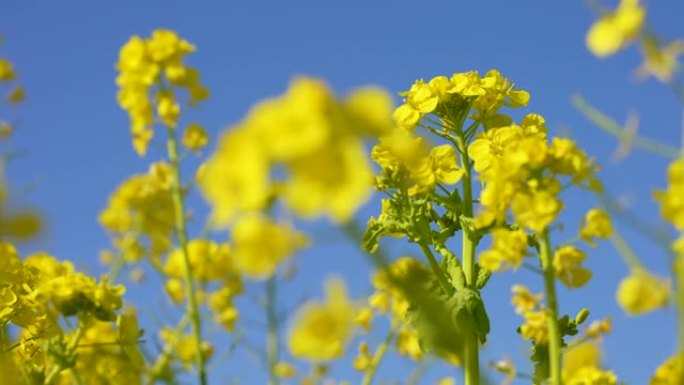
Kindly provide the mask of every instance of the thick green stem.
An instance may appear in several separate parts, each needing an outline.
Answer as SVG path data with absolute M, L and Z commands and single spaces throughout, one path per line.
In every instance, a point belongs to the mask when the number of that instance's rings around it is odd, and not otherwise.
M 276 305 L 277 288 L 276 283 L 276 277 L 274 276 L 267 280 L 266 285 L 266 299 L 267 331 L 267 355 L 268 377 L 268 385 L 279 385 L 279 380 L 275 372 L 275 367 L 279 360 L 279 346 L 278 325 L 278 321 Z
M 461 181 L 463 196 L 463 206 L 462 208 L 464 217 L 472 219 L 473 215 L 472 180 L 472 165 L 468 153 L 467 142 L 463 131 L 460 124 L 456 128 L 458 149 L 461 156 L 461 166 L 464 170 L 464 174 Z M 479 353 L 478 337 L 474 333 L 466 336 L 464 343 L 464 381 L 465 385 L 480 385 Z M 471 229 L 464 226 L 462 230 L 462 266 L 467 286 L 473 290 L 477 290 L 476 284 L 475 253 L 475 245 L 472 238 Z
M 366 371 L 362 380 L 362 385 L 371 385 L 376 372 L 379 365 L 384 356 L 388 349 L 391 342 L 394 337 L 395 331 L 395 326 L 393 325 L 384 340 L 376 349 L 371 362 L 370 367 Z
M 560 330 L 558 322 L 558 307 L 555 283 L 555 274 L 552 262 L 552 253 L 548 231 L 546 228 L 541 235 L 540 253 L 541 265 L 544 276 L 544 280 L 545 294 L 547 298 L 547 306 L 548 346 L 550 374 L 549 385 L 561 385 L 561 339 Z
M 187 311 L 191 321 L 196 350 L 196 363 L 198 370 L 199 381 L 201 385 L 207 385 L 207 380 L 206 365 L 202 350 L 201 318 L 199 312 L 199 305 L 197 300 L 194 281 L 191 268 L 188 247 L 188 240 L 185 219 L 185 213 L 182 189 L 181 184 L 180 163 L 175 129 L 168 127 L 167 149 L 172 168 L 172 198 L 174 210 L 175 226 L 179 245 L 182 251 L 183 257 L 183 272 L 188 303 L 188 307 Z

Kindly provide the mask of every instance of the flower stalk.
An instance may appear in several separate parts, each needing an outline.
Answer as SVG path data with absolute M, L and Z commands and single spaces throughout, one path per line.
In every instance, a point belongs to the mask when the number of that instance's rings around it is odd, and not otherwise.
M 549 364 L 550 372 L 549 385 L 561 385 L 561 339 L 560 330 L 558 322 L 558 307 L 555 283 L 555 274 L 552 262 L 552 251 L 549 236 L 548 227 L 541 233 L 540 252 L 541 265 L 543 272 L 545 293 L 547 300 L 547 311 L 548 343 Z
M 207 385 L 207 380 L 206 365 L 202 350 L 201 318 L 199 312 L 199 306 L 196 295 L 195 285 L 190 262 L 188 247 L 188 240 L 184 213 L 185 213 L 182 189 L 181 185 L 180 160 L 175 129 L 171 127 L 167 127 L 167 151 L 172 168 L 171 189 L 174 210 L 175 226 L 178 242 L 183 254 L 183 273 L 188 305 L 187 311 L 191 321 L 196 350 L 196 363 L 198 370 L 198 377 L 200 385 Z

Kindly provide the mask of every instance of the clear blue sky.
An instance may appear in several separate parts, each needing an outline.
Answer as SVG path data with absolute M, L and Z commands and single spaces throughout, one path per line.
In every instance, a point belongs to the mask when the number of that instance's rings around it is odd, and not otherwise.
M 339 93 L 369 82 L 383 86 L 394 93 L 407 89 L 415 79 L 473 69 L 497 68 L 533 95 L 527 111 L 543 113 L 554 132 L 567 131 L 604 165 L 603 177 L 612 192 L 630 197 L 636 212 L 655 226 L 661 222 L 650 197 L 653 185 L 663 186 L 666 162 L 651 155 L 634 154 L 618 165 L 609 159 L 616 141 L 591 125 L 569 103 L 570 94 L 580 92 L 601 109 L 623 122 L 629 107 L 640 111 L 640 133 L 671 143 L 681 143 L 681 106 L 666 88 L 652 80 L 639 83 L 631 76 L 641 60 L 635 48 L 604 61 L 592 57 L 584 48 L 584 35 L 594 16 L 581 1 L 392 1 L 388 0 L 310 1 L 53 1 L 22 0 L 4 2 L 0 16 L 0 31 L 5 39 L 0 54 L 13 60 L 27 89 L 28 101 L 12 116 L 20 118 L 20 126 L 12 145 L 28 154 L 10 166 L 10 180 L 17 186 L 36 186 L 27 199 L 42 209 L 51 223 L 47 234 L 32 249 L 40 248 L 76 262 L 83 270 L 100 272 L 96 253 L 109 242 L 96 219 L 110 192 L 127 176 L 146 169 L 147 163 L 162 157 L 160 149 L 141 160 L 131 150 L 127 116 L 115 103 L 114 66 L 120 46 L 133 34 L 148 35 L 154 28 L 173 28 L 199 48 L 189 61 L 199 69 L 213 96 L 195 115 L 214 135 L 242 117 L 250 106 L 259 99 L 282 92 L 293 75 L 306 74 L 324 77 Z M 674 310 L 667 310 L 639 318 L 626 318 L 614 303 L 614 289 L 628 270 L 606 243 L 591 252 L 588 264 L 596 271 L 593 281 L 583 290 L 562 292 L 562 310 L 574 315 L 581 306 L 590 306 L 594 316 L 614 315 L 615 332 L 605 340 L 607 364 L 630 384 L 644 384 L 654 369 L 674 348 Z M 347 278 L 355 295 L 368 294 L 367 263 L 338 233 L 330 232 L 316 246 L 299 257 L 300 274 L 283 297 L 283 303 L 292 305 L 305 295 L 318 295 L 322 277 L 337 270 Z M 521 362 L 529 346 L 513 331 L 520 321 L 509 306 L 509 287 L 513 283 L 536 278 L 525 273 L 496 275 L 485 291 L 494 328 L 484 352 L 486 360 L 508 355 Z M 651 1 L 648 19 L 665 38 L 684 37 L 681 21 L 684 2 Z M 233 375 L 243 378 L 242 384 L 264 383 L 263 370 L 242 352 L 234 360 L 222 361 L 217 381 Z M 646 265 L 665 274 L 666 258 L 656 246 L 620 225 Z M 390 360 L 381 365 L 381 377 L 398 379 L 405 370 L 405 360 Z M 588 194 L 567 204 L 569 220 L 593 204 Z M 129 298 L 133 303 L 149 302 L 140 308 L 154 309 L 161 303 L 131 289 Z M 378 210 L 376 201 L 359 214 L 359 223 Z M 339 371 L 344 378 L 356 379 L 347 366 Z M 429 372 L 429 379 L 446 372 L 437 368 Z M 218 344 L 225 343 L 226 337 L 216 338 Z

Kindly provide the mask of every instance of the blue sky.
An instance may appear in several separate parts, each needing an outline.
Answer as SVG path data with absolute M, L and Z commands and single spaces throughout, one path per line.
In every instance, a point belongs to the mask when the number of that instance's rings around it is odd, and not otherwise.
M 97 213 L 104 207 L 108 194 L 127 176 L 145 170 L 149 162 L 163 157 L 161 146 L 144 159 L 137 158 L 130 146 L 127 115 L 115 104 L 114 64 L 120 47 L 132 34 L 147 35 L 155 28 L 172 28 L 199 48 L 189 61 L 199 69 L 213 96 L 192 115 L 214 134 L 235 122 L 259 99 L 281 93 L 295 74 L 322 76 L 340 93 L 365 84 L 377 84 L 395 93 L 408 88 L 414 79 L 474 69 L 482 71 L 495 67 L 533 95 L 527 111 L 543 113 L 554 132 L 568 132 L 604 166 L 602 175 L 611 192 L 631 200 L 634 211 L 654 226 L 662 223 L 650 197 L 653 186 L 664 186 L 666 161 L 650 154 L 635 153 L 620 163 L 610 161 L 617 142 L 592 125 L 569 104 L 571 94 L 579 93 L 621 123 L 630 109 L 640 112 L 640 133 L 676 145 L 681 143 L 681 105 L 668 89 L 652 80 L 637 82 L 632 74 L 642 59 L 634 48 L 606 60 L 594 59 L 584 47 L 584 36 L 594 17 L 584 2 L 497 1 L 304 1 L 205 1 L 201 2 L 124 0 L 111 2 L 24 0 L 4 3 L 0 17 L 0 32 L 4 38 L 0 55 L 12 59 L 28 92 L 27 103 L 9 115 L 20 123 L 11 147 L 27 153 L 10 166 L 9 176 L 15 187 L 33 186 L 27 200 L 41 208 L 50 223 L 47 234 L 26 250 L 45 249 L 60 257 L 75 260 L 79 267 L 93 273 L 103 271 L 97 260 L 98 251 L 108 245 L 107 236 L 97 223 Z M 669 309 L 639 318 L 626 318 L 614 303 L 614 289 L 628 270 L 608 244 L 591 251 L 588 264 L 596 274 L 586 289 L 562 292 L 562 310 L 572 314 L 587 305 L 597 317 L 613 314 L 615 330 L 605 341 L 607 364 L 629 383 L 644 384 L 656 366 L 674 349 L 674 310 Z M 282 299 L 286 307 L 306 295 L 320 295 L 321 277 L 336 271 L 346 277 L 354 295 L 368 294 L 368 267 L 362 255 L 346 244 L 341 232 L 326 231 L 317 246 L 299 256 L 300 271 L 296 282 L 288 284 Z M 508 273 L 496 276 L 484 292 L 495 327 L 483 354 L 486 360 L 510 355 L 520 362 L 527 354 L 527 345 L 513 331 L 519 322 L 508 303 L 511 283 L 536 279 L 532 274 Z M 649 2 L 649 21 L 664 38 L 684 36 L 681 23 L 684 2 Z M 246 384 L 265 382 L 261 369 L 243 353 L 232 361 L 221 361 L 220 379 L 236 375 Z M 624 226 L 620 227 L 646 265 L 665 275 L 668 263 L 659 248 Z M 566 213 L 569 221 L 594 204 L 589 194 L 568 201 Z M 401 379 L 406 360 L 388 360 L 380 369 L 381 377 Z M 131 289 L 130 301 L 158 306 L 161 302 Z M 359 213 L 359 224 L 379 209 L 374 200 Z M 339 367 L 343 378 L 356 378 L 348 368 Z M 447 371 L 434 369 L 427 374 L 432 378 Z M 397 249 L 415 253 L 407 244 Z M 220 345 L 226 336 L 215 339 Z

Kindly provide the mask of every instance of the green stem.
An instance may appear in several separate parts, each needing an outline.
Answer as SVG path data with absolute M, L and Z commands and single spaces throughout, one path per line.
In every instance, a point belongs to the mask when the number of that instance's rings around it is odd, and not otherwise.
M 434 255 L 431 251 L 429 247 L 425 242 L 421 241 L 419 245 L 421 249 L 426 257 L 444 292 L 448 295 L 452 294 L 454 290 L 452 286 L 448 281 L 444 273 L 436 259 Z
M 395 331 L 395 326 L 393 325 L 383 341 L 376 349 L 371 361 L 371 363 L 369 367 L 366 371 L 362 380 L 362 385 L 371 385 L 376 372 L 379 365 L 388 349 L 390 344 L 394 337 Z
M 541 265 L 544 276 L 544 280 L 545 294 L 547 298 L 547 311 L 548 343 L 550 374 L 549 385 L 561 385 L 561 339 L 560 330 L 558 322 L 558 307 L 555 283 L 555 274 L 552 262 L 552 253 L 548 230 L 546 228 L 541 235 L 540 253 Z
M 600 111 L 590 104 L 581 95 L 574 95 L 571 99 L 572 104 L 576 108 L 589 120 L 603 130 L 619 139 L 626 140 L 635 147 L 667 158 L 674 159 L 682 155 L 682 150 L 674 146 L 649 138 L 635 135 L 629 132 L 611 118 Z
M 463 200 L 463 216 L 472 219 L 473 215 L 472 180 L 472 167 L 468 152 L 467 143 L 461 124 L 456 126 L 457 139 L 457 143 L 461 158 L 462 167 L 465 172 L 462 178 Z M 465 336 L 464 353 L 464 367 L 465 385 L 480 385 L 479 353 L 478 337 L 473 333 Z M 471 229 L 463 225 L 462 234 L 462 267 L 468 288 L 474 290 L 478 290 L 476 286 L 475 253 L 475 245 L 472 239 Z
M 75 354 L 78 344 L 83 333 L 84 326 L 79 325 L 66 348 L 65 354 L 67 357 L 71 357 Z M 54 383 L 58 376 L 61 371 L 65 369 L 62 363 L 57 364 L 45 378 L 44 385 L 50 385 Z
M 613 246 L 620 255 L 625 263 L 633 270 L 642 269 L 642 265 L 639 259 L 629 246 L 626 241 L 616 229 L 614 229 L 613 234 L 610 239 Z
M 278 321 L 276 305 L 277 288 L 276 283 L 276 277 L 274 276 L 268 279 L 266 283 L 266 297 L 267 329 L 267 354 L 268 378 L 268 385 L 279 385 L 279 380 L 275 372 L 275 367 L 279 360 L 279 346 L 278 325 Z
M 198 368 L 198 374 L 200 385 L 206 385 L 207 381 L 206 364 L 202 353 L 201 318 L 199 312 L 199 306 L 195 291 L 195 286 L 191 268 L 188 247 L 188 240 L 184 213 L 185 213 L 181 182 L 180 165 L 177 140 L 175 131 L 172 127 L 167 127 L 168 136 L 167 143 L 167 149 L 173 172 L 172 181 L 172 197 L 174 210 L 175 226 L 179 244 L 183 255 L 183 272 L 186 290 L 186 294 L 188 298 L 188 313 L 191 320 L 196 350 L 196 364 Z

